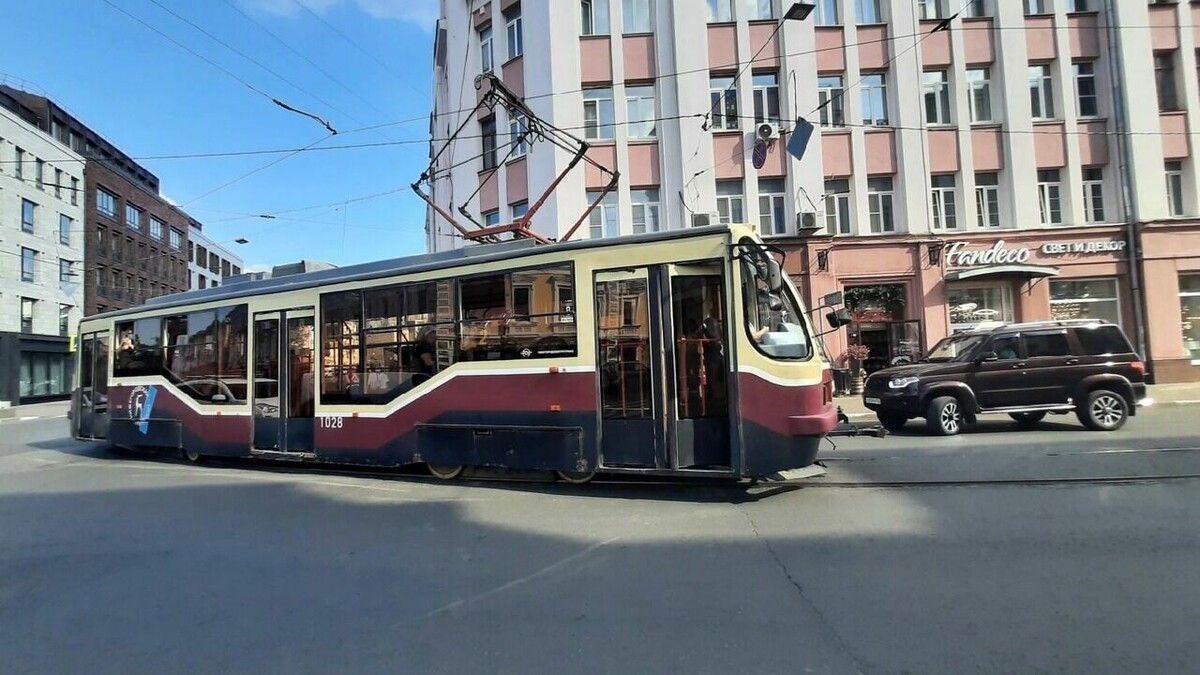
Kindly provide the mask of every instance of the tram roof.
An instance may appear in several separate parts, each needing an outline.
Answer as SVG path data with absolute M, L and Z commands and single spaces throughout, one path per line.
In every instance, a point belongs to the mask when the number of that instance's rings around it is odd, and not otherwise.
M 463 247 L 441 252 L 409 256 L 262 279 L 235 280 L 214 288 L 194 290 L 152 298 L 140 305 L 89 317 L 85 320 L 129 315 L 181 306 L 244 298 L 355 281 L 365 281 L 402 274 L 410 274 L 521 258 L 563 251 L 577 251 L 658 242 L 673 239 L 701 237 L 729 233 L 734 227 L 729 225 L 706 226 L 594 240 L 588 239 L 540 245 L 529 239 Z

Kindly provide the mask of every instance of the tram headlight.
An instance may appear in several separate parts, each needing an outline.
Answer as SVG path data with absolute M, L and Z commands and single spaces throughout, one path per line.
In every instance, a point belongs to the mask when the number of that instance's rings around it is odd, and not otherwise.
M 903 377 L 896 377 L 889 380 L 888 385 L 889 389 L 903 389 L 918 382 L 920 378 L 913 376 L 905 376 Z

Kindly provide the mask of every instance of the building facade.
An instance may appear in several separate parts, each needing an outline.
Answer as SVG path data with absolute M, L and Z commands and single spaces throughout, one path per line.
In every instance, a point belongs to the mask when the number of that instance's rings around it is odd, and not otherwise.
M 230 277 L 240 275 L 243 267 L 242 259 L 220 244 L 205 236 L 200 223 L 192 221 L 189 228 L 188 257 L 189 289 L 194 290 L 220 286 Z
M 6 108 L 0 106 L 0 402 L 13 403 L 65 396 L 70 393 L 73 371 L 69 340 L 84 312 L 83 290 L 84 256 L 83 158 Z
M 1200 132 L 1199 4 L 1138 0 L 817 0 L 807 20 L 780 21 L 790 3 L 777 0 L 444 0 L 435 47 L 433 151 L 464 121 L 464 132 L 434 165 L 433 198 L 456 213 L 461 206 L 483 223 L 512 221 L 567 166 L 569 155 L 521 135 L 525 123 L 502 109 L 476 111 L 475 76 L 492 71 L 540 117 L 589 141 L 589 157 L 621 173 L 620 184 L 575 236 L 611 236 L 730 220 L 751 221 L 789 253 L 787 267 L 812 307 L 828 292 L 844 291 L 857 318 L 849 331 L 826 336 L 828 352 L 837 361 L 849 340 L 870 346 L 872 369 L 920 352 L 950 333 L 986 322 L 1098 316 L 1119 322 L 1148 360 L 1156 382 L 1200 380 L 1200 175 L 1188 135 Z M 604 175 L 581 169 L 569 174 L 531 221 L 535 232 L 561 237 L 603 186 Z M 448 224 L 431 212 L 426 222 L 429 249 L 462 245 Z M 800 117 L 817 126 L 802 159 L 784 151 Z
M 13 110 L 48 136 L 82 156 L 84 163 L 85 248 L 83 262 L 84 314 L 88 315 L 134 306 L 151 297 L 183 291 L 189 288 L 187 252 L 189 229 L 194 220 L 160 193 L 158 177 L 47 97 L 0 85 L 0 106 Z

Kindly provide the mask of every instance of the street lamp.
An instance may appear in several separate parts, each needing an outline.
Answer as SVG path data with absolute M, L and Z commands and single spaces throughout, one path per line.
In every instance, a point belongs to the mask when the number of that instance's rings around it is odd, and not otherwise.
M 816 7 L 814 3 L 797 2 L 792 4 L 790 8 L 784 13 L 784 20 L 795 20 L 804 21 L 812 12 Z

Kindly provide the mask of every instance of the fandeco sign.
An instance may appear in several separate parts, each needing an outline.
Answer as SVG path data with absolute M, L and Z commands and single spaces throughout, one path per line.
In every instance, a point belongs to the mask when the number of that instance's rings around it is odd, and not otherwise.
M 1004 240 L 998 240 L 988 249 L 966 250 L 969 243 L 961 241 L 952 242 L 947 245 L 946 260 L 948 265 L 962 267 L 988 265 L 1025 264 L 1029 262 L 1032 252 L 1028 247 L 1006 247 Z M 1126 245 L 1125 241 L 1089 241 L 1085 242 L 1055 242 L 1043 244 L 1039 251 L 1044 255 L 1083 254 L 1092 254 L 1124 251 Z

